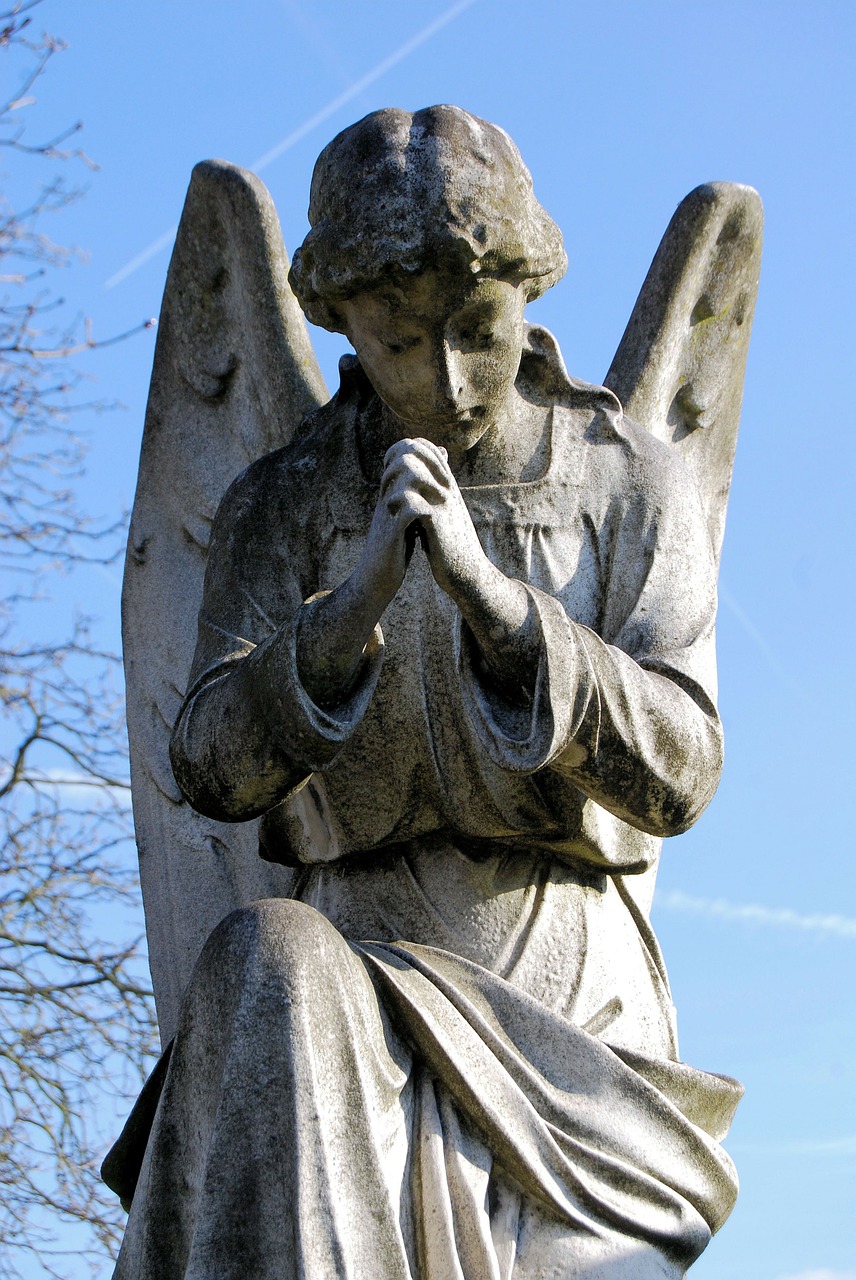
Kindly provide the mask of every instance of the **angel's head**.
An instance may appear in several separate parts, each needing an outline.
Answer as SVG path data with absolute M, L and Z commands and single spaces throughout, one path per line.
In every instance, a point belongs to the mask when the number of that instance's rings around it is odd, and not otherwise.
M 347 331 L 337 304 L 391 280 L 398 285 L 428 269 L 440 267 L 522 285 L 527 302 L 541 295 L 563 275 L 567 264 L 560 230 L 535 198 L 531 178 L 514 143 L 503 130 L 454 106 L 436 106 L 413 113 L 394 108 L 376 111 L 340 133 L 320 154 L 312 178 L 309 212 L 310 231 L 294 258 L 290 279 L 305 312 L 312 322 L 338 333 Z
M 567 262 L 559 229 L 535 199 L 530 176 L 515 145 L 504 131 L 455 107 L 438 106 L 411 113 L 395 108 L 374 112 L 338 135 L 323 151 L 314 169 L 309 210 L 310 232 L 295 255 L 290 280 L 304 311 L 312 322 L 349 336 L 378 394 L 406 424 L 432 439 L 453 423 L 468 448 L 490 423 L 517 376 L 523 337 L 523 306 L 561 278 Z

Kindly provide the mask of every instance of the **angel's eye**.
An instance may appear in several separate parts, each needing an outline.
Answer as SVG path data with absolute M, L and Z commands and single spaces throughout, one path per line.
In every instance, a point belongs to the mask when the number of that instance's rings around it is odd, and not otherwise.
M 455 317 L 448 330 L 450 344 L 464 352 L 476 352 L 488 350 L 494 347 L 501 338 L 497 330 L 501 327 L 495 307 L 488 305 L 475 305 L 466 307 Z
M 380 340 L 384 349 L 394 355 L 402 354 L 413 348 L 418 343 L 418 338 L 413 337 L 411 338 L 399 338 L 392 340 Z
M 461 335 L 462 342 L 469 350 L 484 350 L 489 348 L 494 345 L 496 338 L 493 330 L 475 330 L 477 331 L 468 332 Z

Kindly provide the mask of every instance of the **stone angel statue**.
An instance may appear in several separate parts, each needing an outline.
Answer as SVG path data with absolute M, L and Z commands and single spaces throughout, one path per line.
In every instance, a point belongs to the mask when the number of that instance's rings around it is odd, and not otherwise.
M 254 176 L 220 162 L 195 169 L 168 277 L 128 552 L 124 615 L 134 799 L 151 958 L 165 1051 L 104 1171 L 131 1208 L 118 1280 L 534 1280 L 545 1277 L 670 1280 L 683 1276 L 729 1213 L 737 1190 L 733 1165 L 720 1145 L 742 1089 L 681 1062 L 666 971 L 648 917 L 662 839 L 693 824 L 713 795 L 723 763 L 714 656 L 717 569 L 759 267 L 762 217 L 756 192 L 726 183 L 699 187 L 680 205 L 655 258 L 603 387 L 570 378 L 551 334 L 524 321 L 524 307 L 565 273 L 562 234 L 538 202 L 518 151 L 505 132 L 454 107 L 374 112 L 330 142 L 314 168 L 307 235 L 289 270 L 270 198 Z M 351 340 L 337 393 L 328 399 L 300 313 Z

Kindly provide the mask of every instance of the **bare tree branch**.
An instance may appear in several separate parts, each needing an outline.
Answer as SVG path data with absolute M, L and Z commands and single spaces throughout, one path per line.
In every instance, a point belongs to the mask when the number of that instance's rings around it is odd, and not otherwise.
M 71 361 L 92 349 L 123 339 L 151 322 L 105 340 L 95 339 L 87 322 L 66 318 L 65 303 L 46 286 L 54 268 L 72 265 L 78 255 L 53 241 L 42 226 L 78 195 L 50 173 L 37 199 L 22 210 L 0 200 L 0 567 L 5 591 L 0 599 L 0 1006 L 0 1278 L 34 1274 L 34 1264 L 47 1276 L 81 1275 L 81 1258 L 94 1275 L 103 1275 L 119 1239 L 123 1215 L 99 1181 L 104 1107 L 124 1107 L 137 1089 L 154 1047 L 153 1007 L 141 945 L 127 779 L 128 768 L 117 658 L 94 640 L 90 621 L 78 617 L 60 637 L 46 636 L 44 609 L 55 576 L 87 562 L 109 563 L 118 554 L 122 520 L 93 523 L 80 511 L 74 487 L 85 466 L 85 445 L 71 425 L 77 412 L 108 407 L 75 398 L 81 375 Z M 0 142 L 10 162 L 88 161 L 82 152 L 66 148 L 79 123 L 34 143 L 25 137 L 26 113 L 50 60 L 64 47 L 60 41 L 33 33 L 33 12 L 43 0 L 21 0 L 0 15 L 0 56 L 15 48 L 32 58 L 16 89 L 0 106 Z M 73 1246 L 68 1244 L 67 1224 L 77 1224 Z

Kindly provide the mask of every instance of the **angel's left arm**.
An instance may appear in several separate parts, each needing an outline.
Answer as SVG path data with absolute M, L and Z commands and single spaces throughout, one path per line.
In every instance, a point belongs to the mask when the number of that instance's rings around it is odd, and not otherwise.
M 529 606 L 516 637 L 524 680 L 511 683 L 497 676 L 495 631 L 479 609 L 462 609 L 460 671 L 470 718 L 490 757 L 511 772 L 532 773 L 548 767 L 619 818 L 658 837 L 682 832 L 696 820 L 714 793 L 722 767 L 722 731 L 717 711 L 714 636 L 716 598 L 713 559 L 701 506 L 686 474 L 666 468 L 625 501 L 611 537 L 609 559 L 602 588 L 599 633 L 572 620 L 561 599 L 517 581 L 512 589 L 518 601 L 524 594 Z

